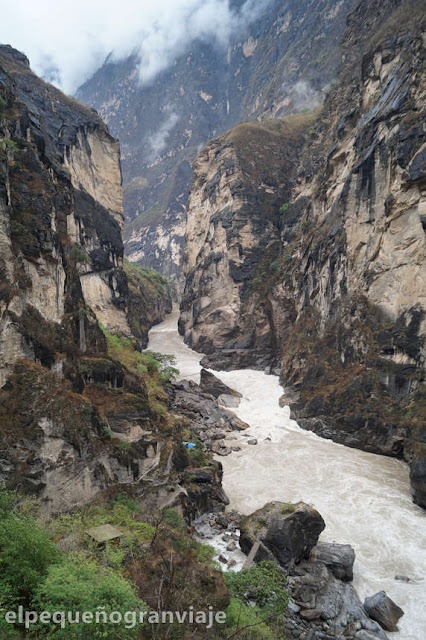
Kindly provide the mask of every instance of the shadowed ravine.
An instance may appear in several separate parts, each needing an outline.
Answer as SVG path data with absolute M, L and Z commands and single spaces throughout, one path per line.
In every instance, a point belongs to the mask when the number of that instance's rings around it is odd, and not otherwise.
M 258 446 L 247 446 L 244 435 L 233 435 L 243 450 L 221 459 L 224 467 L 224 487 L 234 509 L 247 514 L 273 500 L 288 502 L 304 501 L 313 505 L 321 512 L 327 526 L 320 539 L 352 544 L 356 552 L 354 585 L 362 599 L 382 589 L 406 612 L 399 624 L 400 632 L 389 636 L 403 640 L 423 640 L 426 636 L 426 611 L 424 607 L 426 558 L 426 517 L 424 511 L 412 503 L 409 490 L 408 467 L 401 461 L 348 448 L 301 429 L 289 416 L 289 407 L 280 408 L 278 402 L 282 390 L 276 377 L 250 370 L 215 373 L 223 382 L 244 394 L 241 403 L 235 413 L 251 426 L 249 433 L 258 439 Z M 200 355 L 187 347 L 177 332 L 178 311 L 174 311 L 165 321 L 151 330 L 149 336 L 149 350 L 175 355 L 182 377 L 198 381 Z M 414 582 L 406 583 L 395 580 L 396 575 L 409 576 Z

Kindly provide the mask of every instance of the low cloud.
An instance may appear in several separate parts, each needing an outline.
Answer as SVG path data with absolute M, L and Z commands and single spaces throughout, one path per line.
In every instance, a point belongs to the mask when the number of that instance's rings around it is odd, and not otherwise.
M 108 54 L 112 53 L 113 58 L 120 59 L 136 51 L 140 57 L 140 78 L 142 83 L 148 83 L 161 71 L 169 66 L 176 57 L 184 53 L 196 39 L 202 39 L 226 48 L 233 35 L 259 17 L 272 0 L 246 0 L 239 9 L 231 9 L 229 0 L 122 0 L 118 3 L 111 0 L 75 0 L 71 3 L 67 0 L 40 0 L 30 3 L 26 0 L 15 0 L 12 5 L 4 0 L 0 0 L 1 19 L 0 30 L 0 42 L 9 44 L 23 51 L 28 56 L 35 71 L 67 92 L 72 93 L 100 66 Z
M 308 81 L 301 80 L 292 85 L 286 86 L 286 93 L 291 97 L 293 109 L 296 111 L 301 111 L 305 109 L 312 109 L 319 105 L 324 100 L 325 90 L 316 90 Z
M 157 131 L 148 137 L 147 141 L 151 148 L 150 159 L 152 161 L 158 158 L 167 147 L 167 142 L 168 138 L 179 119 L 178 115 L 173 112 L 169 112 L 166 118 Z

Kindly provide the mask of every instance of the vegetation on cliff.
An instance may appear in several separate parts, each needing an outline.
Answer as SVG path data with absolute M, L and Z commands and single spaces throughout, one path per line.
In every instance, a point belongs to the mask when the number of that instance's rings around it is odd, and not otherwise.
M 151 268 L 142 266 L 124 259 L 124 272 L 127 278 L 128 285 L 127 308 L 127 316 L 133 334 L 144 348 L 148 343 L 148 331 L 155 324 L 161 322 L 166 314 L 171 312 L 172 306 L 172 293 L 171 286 L 168 280 L 158 272 Z
M 0 564 L 2 571 L 0 586 L 0 630 L 4 639 L 21 638 L 22 624 L 11 625 L 4 621 L 5 611 L 16 611 L 19 605 L 38 612 L 91 612 L 94 618 L 100 607 L 108 616 L 112 612 L 138 612 L 138 623 L 131 629 L 124 619 L 121 624 L 78 625 L 66 623 L 62 630 L 59 624 L 46 625 L 40 622 L 25 633 L 27 638 L 117 638 L 167 638 L 170 633 L 169 625 L 139 624 L 139 612 L 159 609 L 177 611 L 188 609 L 189 603 L 197 610 L 211 605 L 217 610 L 225 609 L 229 600 L 223 577 L 213 566 L 208 548 L 201 546 L 190 537 L 178 512 L 170 510 L 148 513 L 133 499 L 121 494 L 105 502 L 47 520 L 40 514 L 40 504 L 0 487 Z M 117 526 L 122 534 L 119 545 L 98 546 L 86 533 L 88 529 L 108 523 Z M 191 625 L 176 626 L 176 637 L 185 638 L 190 631 Z M 206 637 L 216 637 L 213 630 Z

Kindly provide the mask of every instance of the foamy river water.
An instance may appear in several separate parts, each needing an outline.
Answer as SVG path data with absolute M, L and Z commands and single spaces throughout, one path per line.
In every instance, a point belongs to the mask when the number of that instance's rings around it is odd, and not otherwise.
M 248 369 L 229 372 L 214 372 L 223 382 L 244 395 L 235 413 L 251 427 L 247 432 L 259 441 L 256 446 L 246 444 L 247 437 L 242 433 L 230 434 L 241 450 L 221 459 L 224 469 L 223 486 L 231 502 L 230 507 L 244 514 L 248 514 L 272 500 L 287 502 L 303 501 L 316 506 L 327 524 L 320 540 L 351 544 L 355 550 L 354 584 L 361 599 L 383 589 L 405 612 L 399 623 L 400 632 L 388 635 L 393 640 L 426 640 L 426 513 L 412 502 L 409 487 L 409 472 L 406 463 L 395 459 L 364 452 L 337 444 L 302 429 L 291 419 L 289 407 L 280 408 L 279 401 L 282 391 L 277 377 Z M 148 348 L 153 351 L 174 355 L 182 377 L 198 382 L 201 356 L 185 345 L 177 330 L 178 311 L 174 311 L 164 322 L 150 330 Z M 408 576 L 414 581 L 407 583 L 395 580 L 396 575 Z

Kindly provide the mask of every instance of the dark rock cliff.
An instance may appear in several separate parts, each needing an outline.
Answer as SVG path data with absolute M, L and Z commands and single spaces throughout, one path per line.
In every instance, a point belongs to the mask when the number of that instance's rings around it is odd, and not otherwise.
M 123 223 L 119 147 L 96 113 L 68 98 L 33 75 L 25 57 L 9 47 L 1 47 L 0 52 L 0 83 L 1 101 L 0 134 L 2 142 L 0 162 L 1 180 L 0 206 L 1 216 L 1 254 L 2 310 L 0 325 L 1 380 L 5 379 L 14 361 L 23 356 L 59 370 L 71 362 L 75 353 L 102 349 L 103 335 L 97 327 L 97 318 L 126 330 L 125 299 L 128 287 L 122 269 L 123 247 L 121 233 Z
M 5 45 L 0 49 L 0 474 L 0 481 L 41 496 L 48 509 L 56 511 L 89 502 L 96 495 L 114 486 L 142 484 L 177 473 L 170 461 L 174 442 L 164 420 L 168 397 L 157 371 L 148 372 L 136 347 L 146 344 L 148 330 L 171 307 L 167 284 L 161 276 L 123 263 L 121 174 L 119 146 L 97 114 L 34 76 L 24 55 Z
M 414 501 L 426 506 L 425 417 L 425 196 L 424 130 L 425 122 L 425 91 L 424 3 L 414 0 L 403 2 L 391 1 L 375 3 L 360 1 L 349 15 L 338 79 L 315 123 L 306 130 L 304 148 L 286 180 L 291 195 L 280 204 L 275 201 L 275 214 L 279 219 L 272 232 L 266 224 L 254 242 L 264 250 L 251 268 L 251 296 L 244 299 L 234 271 L 227 266 L 228 286 L 222 296 L 211 296 L 213 265 L 206 274 L 205 256 L 192 230 L 197 211 L 216 212 L 217 191 L 208 192 L 201 176 L 209 176 L 217 161 L 213 156 L 206 167 L 206 149 L 194 165 L 196 175 L 188 211 L 188 254 L 193 256 L 183 305 L 182 326 L 194 346 L 210 348 L 209 366 L 235 366 L 235 362 L 264 367 L 266 355 L 273 367 L 279 365 L 285 389 L 283 401 L 290 404 L 300 425 L 345 444 L 388 455 L 404 456 L 410 464 Z M 226 225 L 212 216 L 207 220 L 209 246 L 223 245 L 219 260 L 233 248 Z M 237 327 L 247 327 L 233 346 L 222 332 L 223 318 L 230 314 L 238 318 Z M 240 209 L 230 205 L 228 227 L 239 226 Z M 239 256 L 251 253 L 253 234 L 248 234 L 246 245 L 240 236 Z M 267 137 L 256 151 L 270 164 Z M 280 235 L 273 256 L 263 248 Z M 225 196 L 232 182 L 224 179 L 219 188 Z M 261 338 L 263 357 L 253 349 Z M 250 226 L 253 209 L 245 221 Z

